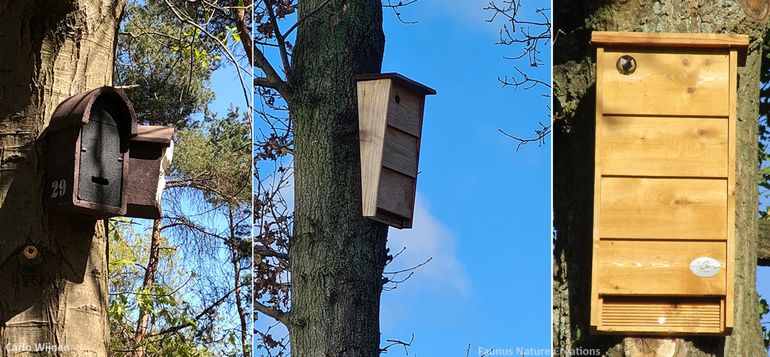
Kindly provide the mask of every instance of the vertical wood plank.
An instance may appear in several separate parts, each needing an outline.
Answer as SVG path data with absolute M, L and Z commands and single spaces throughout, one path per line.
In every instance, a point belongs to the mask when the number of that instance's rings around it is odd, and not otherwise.
M 596 93 L 595 118 L 595 148 L 594 193 L 593 216 L 593 252 L 596 252 L 599 246 L 599 229 L 601 206 L 600 196 L 602 164 L 601 159 L 601 145 L 602 139 L 601 134 L 603 99 L 603 71 L 597 70 L 606 64 L 603 63 L 604 53 L 604 47 L 597 47 Z M 600 311 L 600 307 L 597 284 L 591 283 L 591 304 L 590 325 L 601 327 Z M 599 272 L 598 262 L 594 253 L 592 261 L 592 277 L 597 277 Z
M 359 134 L 362 195 L 362 212 L 364 217 L 372 217 L 376 216 L 377 196 L 382 164 L 384 135 L 387 123 L 388 101 L 391 84 L 391 79 L 378 79 L 380 80 L 360 81 L 357 84 L 359 127 Z
M 735 237 L 735 189 L 736 161 L 737 119 L 737 67 L 738 63 L 737 50 L 733 49 L 730 53 L 729 105 L 728 166 L 727 188 L 728 192 L 727 197 L 727 220 L 726 224 L 727 230 L 727 283 L 728 289 L 725 304 L 725 328 L 731 330 L 734 324 L 734 297 L 735 291 L 734 284 L 735 266 L 735 246 L 736 242 Z

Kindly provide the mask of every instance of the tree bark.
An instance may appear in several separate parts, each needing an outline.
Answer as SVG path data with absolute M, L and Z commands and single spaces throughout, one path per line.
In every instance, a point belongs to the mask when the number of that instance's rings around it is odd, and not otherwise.
M 383 56 L 384 44 L 381 4 L 379 0 L 309 0 L 299 2 L 299 24 L 291 71 L 288 75 L 292 91 L 289 103 L 294 122 L 295 154 L 294 158 L 296 203 L 293 238 L 290 247 L 292 294 L 289 328 L 292 355 L 318 357 L 335 356 L 376 356 L 380 354 L 379 306 L 382 287 L 382 274 L 386 259 L 387 226 L 362 217 L 357 111 L 355 74 L 379 73 Z M 322 4 L 323 10 L 314 12 Z
M 757 255 L 757 142 L 759 81 L 761 50 L 765 24 L 748 19 L 744 12 L 757 9 L 743 9 L 737 0 L 705 2 L 696 0 L 684 1 L 672 0 L 650 1 L 637 0 L 612 2 L 604 0 L 578 1 L 555 0 L 554 5 L 554 19 L 556 38 L 554 45 L 555 144 L 554 149 L 554 222 L 555 232 L 554 257 L 553 320 L 554 346 L 564 355 L 573 348 L 597 348 L 604 354 L 611 356 L 638 356 L 633 347 L 638 340 L 621 336 L 589 336 L 589 326 L 592 238 L 593 157 L 594 151 L 595 51 L 589 42 L 591 31 L 683 32 L 738 33 L 751 35 L 751 43 L 745 67 L 739 69 L 737 147 L 736 204 L 735 328 L 731 336 L 687 338 L 681 340 L 661 339 L 650 341 L 678 356 L 760 356 L 766 353 L 762 345 L 755 283 Z
M 46 147 L 41 135 L 57 105 L 64 99 L 77 93 L 111 83 L 117 22 L 124 5 L 124 0 L 15 1 L 0 0 L 0 108 L 0 233 L 0 347 L 0 356 L 29 355 L 37 351 L 42 355 L 93 356 L 107 356 L 109 345 L 106 233 L 104 225 L 93 218 L 49 211 L 43 205 L 43 186 Z M 38 249 L 38 257 L 31 261 L 20 257 L 20 250 L 31 245 Z
M 759 224 L 758 245 L 758 266 L 770 266 L 770 221 L 764 220 L 760 220 Z

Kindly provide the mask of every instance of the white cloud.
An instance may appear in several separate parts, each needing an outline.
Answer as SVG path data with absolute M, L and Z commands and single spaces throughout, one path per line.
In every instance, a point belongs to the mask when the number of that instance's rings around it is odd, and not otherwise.
M 395 254 L 406 248 L 385 270 L 394 271 L 413 267 L 431 258 L 430 262 L 416 269 L 410 279 L 398 286 L 398 290 L 434 289 L 444 289 L 463 294 L 467 293 L 470 283 L 464 268 L 456 257 L 455 240 L 455 235 L 431 214 L 422 196 L 418 194 L 416 199 L 413 229 L 400 230 L 391 229 L 389 233 L 388 244 L 391 254 Z

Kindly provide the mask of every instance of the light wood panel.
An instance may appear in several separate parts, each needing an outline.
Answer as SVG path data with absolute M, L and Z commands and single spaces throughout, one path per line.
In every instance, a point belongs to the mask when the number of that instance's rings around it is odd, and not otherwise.
M 422 119 L 424 96 L 415 94 L 410 92 L 405 88 L 397 83 L 393 83 L 389 99 L 388 112 L 388 125 L 392 126 L 417 137 L 421 137 Z
M 414 196 L 416 180 L 413 178 L 390 169 L 383 167 L 381 171 L 379 187 L 379 192 L 377 198 L 377 207 L 386 211 L 400 215 L 411 219 L 413 211 L 414 201 Z
M 632 295 L 724 295 L 726 291 L 726 242 L 623 240 L 601 240 L 595 252 L 598 260 L 599 274 L 597 284 L 599 294 Z M 700 257 L 709 257 L 718 261 L 723 267 L 715 276 L 705 278 L 697 276 L 691 272 L 689 266 L 692 261 Z
M 657 334 L 675 333 L 711 334 L 723 332 L 722 323 L 723 315 L 721 298 L 688 298 L 654 297 L 637 298 L 631 297 L 604 297 L 601 302 L 602 308 L 600 329 L 605 332 L 623 332 L 636 333 L 643 332 Z
M 729 95 L 728 85 L 729 75 L 729 59 L 726 53 L 715 54 L 697 53 L 666 53 L 637 50 L 630 52 L 605 49 L 597 70 L 603 73 L 603 93 L 602 113 L 607 114 L 643 114 L 709 116 L 727 116 Z M 631 55 L 636 61 L 636 71 L 628 75 L 621 74 L 616 68 L 616 60 L 623 55 Z
M 388 78 L 368 81 L 358 82 L 357 86 L 358 104 L 360 157 L 362 188 L 362 212 L 364 216 L 376 216 L 378 185 L 380 178 L 381 165 L 383 154 L 383 147 L 385 131 L 387 120 L 387 111 L 391 82 Z
M 593 248 L 595 252 L 599 239 L 599 235 L 601 204 L 601 192 L 602 152 L 600 143 L 603 141 L 602 131 L 600 125 L 602 116 L 603 100 L 603 89 L 604 77 L 602 71 L 597 71 L 596 76 L 596 92 L 595 119 L 595 158 L 593 204 L 593 224 L 592 228 Z M 591 283 L 591 303 L 590 326 L 598 326 L 600 323 L 600 310 L 597 305 L 599 304 L 598 288 L 598 284 Z M 592 263 L 592 279 L 598 276 L 599 270 L 595 254 Z M 604 58 L 604 49 L 600 47 L 597 50 L 597 59 Z
M 601 135 L 601 149 L 602 175 L 668 176 L 689 177 L 727 177 L 728 165 L 728 118 L 652 117 L 628 116 L 603 116 L 598 124 Z
M 728 262 L 735 262 L 735 230 L 736 226 L 735 219 L 736 212 L 735 205 L 735 190 L 736 182 L 735 178 L 736 170 L 737 97 L 737 93 L 738 77 L 737 73 L 738 61 L 738 52 L 731 49 L 729 57 L 731 62 L 729 88 L 730 88 L 729 107 L 729 140 L 728 151 L 727 206 L 727 233 L 728 245 L 727 254 Z M 727 282 L 728 289 L 725 304 L 725 322 L 726 330 L 731 331 L 734 324 L 734 308 L 735 284 L 734 279 L 735 271 L 732 267 L 728 269 Z
M 727 189 L 727 181 L 723 179 L 680 179 L 605 177 L 601 180 L 600 192 L 599 238 L 647 238 L 670 239 L 726 239 Z
M 747 47 L 749 43 L 749 39 L 748 35 L 734 34 L 681 33 L 657 33 L 596 31 L 592 33 L 592 43 L 595 45 L 626 46 L 630 45 L 639 46 L 672 47 L 705 48 L 734 48 L 738 49 Z
M 383 165 L 384 166 L 414 178 L 417 178 L 419 145 L 419 138 L 390 126 L 386 128 L 384 142 Z

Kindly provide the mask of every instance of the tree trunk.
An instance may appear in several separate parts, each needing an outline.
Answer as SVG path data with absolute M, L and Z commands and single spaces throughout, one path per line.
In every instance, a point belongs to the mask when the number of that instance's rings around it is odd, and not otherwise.
M 299 25 L 289 80 L 293 91 L 289 103 L 294 122 L 295 153 L 294 157 L 296 204 L 293 236 L 290 247 L 292 283 L 292 296 L 289 326 L 292 354 L 298 356 L 322 357 L 331 356 L 379 356 L 379 317 L 382 274 L 387 255 L 386 248 L 388 226 L 362 217 L 358 131 L 355 74 L 379 73 L 384 49 L 381 4 L 379 0 L 309 0 L 299 2 Z M 322 11 L 312 12 L 322 5 L 326 6 Z
M 41 135 L 57 105 L 64 99 L 77 93 L 111 83 L 117 22 L 124 5 L 123 0 L 44 0 L 30 1 L 0 0 L 0 97 L 0 233 L 0 347 L 0 356 L 28 355 L 36 350 L 42 355 L 107 356 L 109 344 L 106 235 L 104 225 L 89 217 L 50 211 L 43 207 L 42 180 L 45 174 L 45 147 Z M 32 260 L 24 258 L 20 251 L 27 246 L 36 246 L 39 255 Z
M 249 342 L 249 331 L 246 319 L 247 314 L 244 308 L 241 295 L 242 291 L 241 279 L 240 252 L 239 240 L 237 236 L 237 225 L 235 221 L 233 205 L 228 204 L 228 217 L 230 238 L 232 253 L 232 260 L 234 275 L 233 279 L 235 300 L 240 324 L 240 336 L 242 348 L 241 352 L 245 355 L 250 349 Z
M 155 219 L 153 223 L 148 261 L 143 281 L 141 292 L 146 293 L 153 293 L 153 287 L 160 257 L 160 243 L 161 219 Z M 140 309 L 139 312 L 133 345 L 134 351 L 134 356 L 140 357 L 144 356 L 144 347 L 142 343 L 146 335 L 149 318 L 147 311 Z
M 614 356 L 642 356 L 635 348 L 639 340 L 622 336 L 589 336 L 589 319 L 592 242 L 593 163 L 594 146 L 595 60 L 594 49 L 589 42 L 591 31 L 685 32 L 738 33 L 751 35 L 751 43 L 745 67 L 739 68 L 736 201 L 735 327 L 731 336 L 650 340 L 649 346 L 658 345 L 657 351 L 669 350 L 668 356 L 761 356 L 765 354 L 761 339 L 755 281 L 757 254 L 757 136 L 760 62 L 765 23 L 749 20 L 742 10 L 758 13 L 761 9 L 743 9 L 737 0 L 705 2 L 696 0 L 684 1 L 675 0 L 645 1 L 639 0 L 611 2 L 602 0 L 578 1 L 555 0 L 554 19 L 556 38 L 554 45 L 555 142 L 554 147 L 554 223 L 555 229 L 553 309 L 554 347 L 564 354 L 574 348 L 599 348 L 603 354 Z

